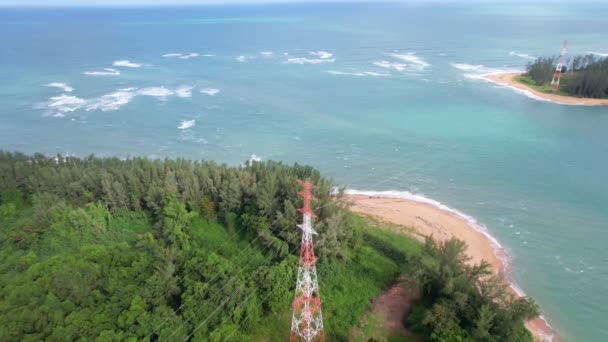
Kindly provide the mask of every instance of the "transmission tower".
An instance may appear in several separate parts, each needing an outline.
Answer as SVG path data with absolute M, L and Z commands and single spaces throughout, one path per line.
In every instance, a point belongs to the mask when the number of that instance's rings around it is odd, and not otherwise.
M 565 56 L 567 52 L 568 47 L 568 43 L 569 42 L 565 41 L 564 42 L 556 68 L 556 69 L 550 84 L 550 89 L 556 92 L 558 91 L 563 67 L 565 63 Z
M 304 201 L 303 208 L 299 209 L 303 216 L 303 220 L 302 224 L 297 226 L 302 230 L 301 248 L 295 293 L 295 298 L 293 302 L 293 312 L 290 338 L 290 342 L 299 341 L 325 341 L 321 308 L 321 303 L 317 278 L 316 266 L 315 266 L 317 258 L 315 257 L 312 236 L 317 234 L 312 227 L 312 217 L 315 216 L 310 206 L 310 200 L 316 200 L 311 191 L 314 187 L 311 183 L 299 180 L 296 181 L 304 188 L 298 195 L 303 197 Z

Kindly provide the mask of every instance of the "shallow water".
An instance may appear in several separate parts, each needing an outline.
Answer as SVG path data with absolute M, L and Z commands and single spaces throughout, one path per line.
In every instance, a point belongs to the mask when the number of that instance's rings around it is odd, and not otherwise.
M 608 184 L 608 108 L 562 106 L 539 101 L 477 79 L 484 72 L 523 69 L 531 56 L 558 54 L 563 40 L 569 39 L 572 53 L 608 52 L 606 43 L 608 4 L 591 4 L 485 5 L 294 5 L 127 9 L 0 9 L 0 107 L 0 148 L 28 152 L 164 157 L 210 158 L 237 165 L 252 157 L 312 164 L 341 183 L 355 189 L 408 191 L 431 198 L 476 218 L 510 252 L 514 278 L 525 292 L 537 299 L 551 324 L 568 340 L 607 341 L 608 291 Z

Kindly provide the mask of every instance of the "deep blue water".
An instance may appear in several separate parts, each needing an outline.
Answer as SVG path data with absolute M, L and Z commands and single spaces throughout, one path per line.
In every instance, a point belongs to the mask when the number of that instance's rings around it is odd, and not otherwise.
M 394 190 L 422 194 L 477 218 L 510 253 L 514 281 L 539 302 L 548 320 L 569 341 L 608 341 L 608 329 L 604 323 L 608 313 L 608 184 L 608 108 L 562 106 L 536 100 L 478 79 L 480 73 L 523 68 L 532 57 L 558 54 L 563 40 L 569 39 L 571 53 L 608 53 L 608 4 L 555 4 L 527 5 L 437 4 L 433 5 L 389 4 L 232 6 L 95 9 L 0 9 L 0 148 L 28 152 L 164 157 L 214 159 L 236 165 L 255 157 L 312 164 L 351 189 Z M 50 83 L 63 83 L 70 88 L 48 87 Z

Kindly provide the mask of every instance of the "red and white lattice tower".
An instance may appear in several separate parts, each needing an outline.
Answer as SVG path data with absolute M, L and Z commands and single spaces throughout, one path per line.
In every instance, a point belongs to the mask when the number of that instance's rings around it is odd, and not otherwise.
M 297 226 L 302 230 L 301 248 L 295 293 L 295 298 L 293 302 L 293 312 L 291 328 L 290 341 L 324 341 L 324 333 L 318 282 L 316 268 L 315 264 L 317 259 L 314 253 L 313 240 L 312 236 L 317 234 L 312 227 L 312 219 L 315 215 L 311 209 L 310 200 L 316 200 L 311 191 L 314 187 L 311 183 L 297 180 L 304 190 L 297 194 L 303 197 L 304 201 L 303 208 L 299 209 L 303 216 L 303 220 L 302 224 Z
M 554 91 L 558 91 L 563 67 L 565 63 L 565 56 L 567 52 L 568 46 L 568 42 L 564 41 L 560 56 L 557 63 L 555 72 L 552 78 L 550 85 L 550 89 Z

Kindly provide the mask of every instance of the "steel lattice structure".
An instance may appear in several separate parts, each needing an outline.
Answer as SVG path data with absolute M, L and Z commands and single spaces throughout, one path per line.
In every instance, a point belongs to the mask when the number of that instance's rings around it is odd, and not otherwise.
M 559 88 L 561 76 L 562 74 L 562 70 L 565 64 L 565 56 L 567 52 L 568 47 L 568 43 L 569 42 L 565 41 L 562 48 L 560 56 L 558 62 L 556 66 L 556 69 L 551 81 L 550 85 L 550 89 L 557 92 Z
M 324 332 L 318 281 L 315 263 L 316 264 L 317 259 L 314 253 L 313 239 L 312 236 L 317 235 L 312 226 L 312 218 L 315 216 L 310 206 L 310 200 L 317 200 L 310 191 L 315 187 L 311 183 L 297 180 L 304 190 L 297 194 L 303 197 L 304 203 L 303 208 L 299 209 L 303 216 L 303 220 L 302 224 L 298 226 L 302 231 L 301 247 L 294 301 L 293 302 L 293 312 L 291 328 L 290 341 L 324 341 Z

